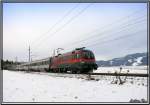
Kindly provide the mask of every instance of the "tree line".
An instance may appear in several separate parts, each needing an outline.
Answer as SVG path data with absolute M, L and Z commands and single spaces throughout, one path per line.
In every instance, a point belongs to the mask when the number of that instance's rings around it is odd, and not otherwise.
M 1 69 L 12 69 L 17 65 L 22 64 L 19 62 L 17 62 L 9 60 L 1 60 Z

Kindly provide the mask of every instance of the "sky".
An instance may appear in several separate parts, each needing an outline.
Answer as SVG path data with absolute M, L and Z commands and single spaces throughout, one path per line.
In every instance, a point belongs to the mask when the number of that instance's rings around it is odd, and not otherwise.
M 95 55 L 96 60 L 108 60 L 113 58 L 120 57 L 124 56 L 128 54 L 137 53 L 147 52 L 147 3 L 4 3 L 3 8 L 3 59 L 22 61 L 28 61 L 29 50 L 28 50 L 30 45 L 31 52 L 31 56 L 32 60 L 40 59 L 52 56 L 55 49 L 59 48 L 63 48 L 65 50 L 61 50 L 60 53 L 65 53 L 74 50 L 75 48 L 84 47 L 92 51 Z

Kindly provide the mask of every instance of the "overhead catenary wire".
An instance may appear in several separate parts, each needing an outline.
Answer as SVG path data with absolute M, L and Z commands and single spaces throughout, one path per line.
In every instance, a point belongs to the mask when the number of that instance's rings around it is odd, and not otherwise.
M 141 12 L 143 9 L 139 10 L 135 12 L 132 13 L 132 14 L 119 19 L 120 20 L 127 19 L 125 18 L 130 17 L 136 14 L 137 13 Z M 93 34 L 92 37 L 91 35 L 89 39 L 88 38 L 77 41 L 70 44 L 71 45 L 75 44 L 79 44 L 81 40 L 81 42 L 84 40 L 88 40 L 93 39 L 94 38 Z M 115 21 L 108 25 L 108 26 L 113 25 L 115 25 L 113 24 L 119 20 Z M 105 28 L 107 25 L 104 27 L 101 28 Z M 65 49 L 66 51 L 66 46 Z M 138 16 L 138 18 L 139 18 L 139 17 Z M 141 17 L 140 18 L 141 20 Z M 122 21 L 121 20 L 121 22 L 122 22 Z M 119 21 L 119 23 L 120 23 L 120 22 Z M 128 24 L 129 24 L 129 23 L 128 22 Z M 108 28 L 108 27 L 107 26 L 107 28 Z M 107 32 L 107 31 L 106 30 L 106 32 Z
M 95 46 L 101 44 L 101 45 L 112 41 L 116 41 L 122 39 L 129 37 L 135 36 L 137 33 L 141 32 L 145 32 L 145 30 L 141 30 L 130 34 L 127 34 L 123 36 L 120 36 L 116 38 L 108 40 L 102 42 L 98 42 L 90 45 L 85 46 L 88 47 Z
M 129 31 L 129 30 L 132 30 L 131 26 L 130 25 L 140 24 L 141 23 L 145 21 L 141 20 L 140 21 L 136 21 L 136 23 L 133 24 L 133 23 L 132 24 L 127 24 L 127 25 L 123 26 L 124 28 L 121 28 L 125 30 L 119 30 L 119 32 L 116 32 L 115 31 L 113 33 L 119 33 L 124 31 Z M 104 37 L 102 37 L 103 38 L 107 39 L 107 37 L 109 38 L 110 36 L 105 36 L 105 34 L 108 35 L 108 33 L 106 33 L 104 34 Z M 74 45 L 73 44 L 71 44 L 71 47 L 69 47 L 70 49 L 67 49 L 67 50 L 72 50 Z M 92 41 L 95 42 L 100 40 Z M 76 43 L 79 44 L 80 42 Z M 112 33 L 110 33 L 111 35 Z M 99 38 L 96 38 L 99 39 Z M 65 50 L 66 50 L 66 47 Z M 83 42 L 81 41 L 81 42 Z M 125 29 L 124 28 L 125 28 Z M 126 28 L 127 28 L 127 29 Z M 128 29 L 129 28 L 129 29 Z M 100 38 L 101 38 L 101 37 Z
M 93 41 L 95 43 L 95 42 L 101 44 L 102 43 L 103 44 L 103 41 L 105 43 L 105 40 L 106 42 L 113 41 L 112 39 L 109 40 L 107 38 L 103 38 L 104 40 L 95 40 L 95 41 Z M 81 46 L 88 47 L 92 45 L 94 46 L 95 44 L 94 45 L 91 43 L 91 45 L 88 45 L 89 43 L 88 44 L 85 44 Z M 73 49 L 73 47 L 72 48 L 71 47 L 66 50 L 72 50 Z M 123 36 L 118 36 L 118 37 L 125 38 Z M 143 32 L 147 30 L 144 30 Z M 110 37 L 110 36 L 107 36 L 107 37 Z M 119 32 L 118 32 L 119 33 Z M 132 34 L 133 34 L 133 33 Z M 108 40 L 108 41 L 107 40 Z M 78 46 L 79 47 L 79 46 Z
M 86 35 L 90 34 L 94 34 L 92 33 L 100 30 L 100 29 L 104 29 L 107 28 L 107 29 L 111 26 L 115 25 L 122 22 L 128 18 L 132 16 L 133 16 L 138 13 L 138 14 L 143 11 L 143 9 L 139 9 L 141 10 L 136 11 L 131 14 L 124 17 L 120 18 L 113 22 L 109 24 L 102 27 L 96 29 L 86 34 Z M 78 43 L 80 41 L 75 41 L 77 42 L 70 43 L 73 44 Z M 94 37 L 92 36 L 94 35 L 90 36 L 90 38 Z M 87 39 L 82 39 L 85 40 Z M 118 23 L 118 21 L 119 21 L 119 22 Z M 79 37 L 79 39 L 80 39 L 80 38 Z
M 38 41 L 42 39 L 40 38 L 44 38 L 42 37 L 48 34 L 46 33 L 48 33 L 52 30 L 59 24 L 63 21 L 64 21 L 66 17 L 70 15 L 79 5 L 81 3 L 77 3 L 74 7 L 69 10 L 62 18 L 57 21 L 56 22 L 56 23 L 51 26 L 48 30 L 49 31 L 47 31 L 39 36 L 38 38 L 34 40 L 31 44 L 32 45 Z
M 58 28 L 55 32 L 57 32 L 57 30 L 59 30 Z M 81 40 L 81 42 L 86 39 Z M 113 25 L 113 23 L 111 23 Z M 123 18 L 121 19 L 122 20 Z M 68 24 L 66 23 L 66 24 Z M 62 29 L 60 28 L 60 29 Z M 40 47 L 38 46 L 38 47 Z M 141 11 L 141 10 L 140 10 Z M 118 21 L 118 20 L 117 21 Z M 122 22 L 122 21 L 121 21 Z M 110 25 L 110 24 L 109 24 Z M 93 36 L 92 37 L 93 37 Z M 92 39 L 92 38 L 91 38 Z M 72 45 L 72 44 L 71 44 Z
M 141 31 L 137 31 L 129 34 L 125 34 L 125 35 L 113 38 L 108 40 L 109 39 L 101 41 L 95 43 L 87 44 L 89 45 L 85 45 L 83 46 L 87 48 L 88 47 L 93 47 L 91 48 L 98 46 L 99 48 L 105 44 L 111 43 L 109 42 L 113 43 L 111 42 L 116 42 L 120 40 L 122 40 L 126 38 L 132 37 L 137 35 L 137 33 L 144 32 L 147 30 L 139 30 Z M 110 45 L 111 44 L 109 44 L 109 45 Z
M 109 37 L 108 34 L 112 34 L 112 33 L 119 33 L 123 31 L 129 31 L 129 30 L 132 30 L 131 28 L 130 29 L 128 29 L 130 27 L 136 24 L 139 24 L 145 21 L 143 21 L 144 19 L 140 20 L 140 21 L 133 21 L 137 23 L 133 23 L 132 22 L 128 24 L 125 25 L 123 25 L 123 27 L 119 26 L 119 29 L 118 30 L 119 32 L 114 31 L 114 29 L 111 29 L 111 30 L 107 30 L 103 32 L 87 37 L 85 39 L 79 40 L 74 42 L 70 44 L 73 46 L 73 45 L 76 45 L 86 41 L 88 40 L 88 41 L 93 39 L 101 39 L 101 38 L 106 38 Z M 123 29 L 123 28 L 126 28 L 124 30 L 121 30 L 121 28 Z M 108 33 L 111 32 L 111 33 Z M 141 18 L 140 18 L 141 19 Z M 132 23 L 132 24 L 131 23 Z M 66 47 L 65 48 L 66 48 Z
M 73 42 L 70 47 L 65 47 L 65 50 L 70 50 L 74 47 L 73 46 L 80 44 L 80 43 L 88 41 L 95 38 L 99 40 L 94 40 L 93 42 L 97 41 L 101 41 L 98 39 L 106 39 L 111 37 L 107 35 L 109 34 L 113 34 L 113 33 L 118 34 L 124 31 L 128 31 L 134 29 L 130 27 L 132 26 L 133 28 L 134 25 L 139 24 L 144 22 L 146 21 L 140 20 L 141 21 L 136 21 L 136 23 L 132 24 L 134 23 L 125 25 L 122 27 L 124 28 L 120 27 L 119 28 L 116 33 L 116 31 L 114 31 L 114 29 L 108 31 L 112 33 L 109 33 L 107 31 L 104 33 L 103 33 L 96 34 L 100 36 L 98 37 L 94 37 L 94 36 L 93 34 L 93 38 L 84 40 L 84 39 L 79 41 L 75 41 L 77 42 L 73 44 Z
M 75 15 L 72 17 L 70 19 L 57 29 L 56 30 L 55 32 L 48 36 L 49 38 L 49 41 L 51 37 L 55 35 L 55 34 L 63 29 L 76 18 L 80 15 L 89 7 L 94 3 L 91 3 L 89 4 L 80 11 Z M 37 46 L 39 49 L 41 45 L 46 43 L 41 42 L 43 43 L 39 43 L 35 48 L 37 51 Z M 47 40 L 48 39 L 46 36 L 44 40 L 44 41 Z M 46 39 L 46 38 L 47 38 L 47 39 Z

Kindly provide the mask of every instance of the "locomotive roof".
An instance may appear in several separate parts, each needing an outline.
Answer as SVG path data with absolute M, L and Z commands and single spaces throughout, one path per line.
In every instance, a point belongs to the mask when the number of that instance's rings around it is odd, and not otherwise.
M 76 53 L 84 51 L 93 52 L 90 50 L 86 49 L 82 49 L 76 50 L 75 48 L 75 50 L 62 54 L 60 54 L 54 57 L 63 56 L 71 55 L 74 51 Z
M 75 52 L 79 52 L 84 51 L 93 52 L 90 50 L 86 49 L 83 49 L 79 50 L 74 50 Z M 72 52 L 73 52 L 73 51 L 72 50 Z

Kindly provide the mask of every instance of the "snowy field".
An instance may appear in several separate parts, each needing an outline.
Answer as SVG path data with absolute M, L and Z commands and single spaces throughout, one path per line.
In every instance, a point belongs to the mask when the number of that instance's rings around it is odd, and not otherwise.
M 138 73 L 147 74 L 148 72 L 147 68 L 148 70 L 147 66 L 122 66 L 122 70 L 121 73 L 128 73 L 126 72 L 131 73 L 135 73 L 140 74 Z M 120 67 L 99 67 L 98 69 L 93 72 L 97 73 L 109 73 L 120 72 Z
M 78 78 L 60 77 L 56 77 L 48 75 L 41 75 L 37 73 L 27 73 L 23 72 L 13 71 L 4 70 L 3 73 L 3 102 L 128 102 L 132 99 L 136 99 L 139 100 L 143 99 L 147 101 L 148 97 L 147 96 L 148 92 L 147 91 L 148 88 L 147 83 L 147 78 L 145 77 L 135 77 L 128 79 L 127 80 L 123 85 L 115 84 L 112 83 L 113 79 L 115 79 L 115 77 L 107 76 L 109 77 L 103 76 L 101 76 L 101 77 L 98 81 L 94 80 L 89 80 Z M 97 72 L 101 69 L 102 71 L 102 68 L 98 68 Z

